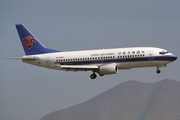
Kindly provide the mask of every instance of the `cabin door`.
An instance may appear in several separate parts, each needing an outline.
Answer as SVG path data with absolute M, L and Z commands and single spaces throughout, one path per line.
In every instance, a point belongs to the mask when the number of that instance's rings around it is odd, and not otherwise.
M 153 51 L 149 51 L 149 60 L 154 60 L 154 56 L 153 58 L 154 55 L 154 52 Z
M 49 66 L 50 64 L 50 58 L 48 56 L 46 59 L 46 65 Z

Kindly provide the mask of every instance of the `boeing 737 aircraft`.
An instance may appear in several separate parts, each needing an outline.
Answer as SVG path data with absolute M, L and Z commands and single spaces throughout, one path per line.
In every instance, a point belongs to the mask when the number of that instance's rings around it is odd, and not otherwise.
M 23 25 L 19 23 L 16 27 L 23 47 L 25 52 L 26 56 L 11 58 L 14 59 L 22 59 L 23 62 L 34 65 L 46 68 L 58 70 L 69 71 L 92 71 L 92 74 L 90 76 L 91 79 L 95 79 L 97 77 L 96 73 L 97 73 L 101 76 L 112 74 L 116 74 L 119 70 L 123 69 L 127 69 L 143 67 L 156 67 L 157 69 L 156 71 L 158 75 L 161 71 L 158 68 L 163 67 L 177 59 L 177 58 L 178 57 L 164 49 L 152 47 L 133 47 L 125 48 L 105 49 L 93 50 L 73 51 L 63 52 L 47 48 Z

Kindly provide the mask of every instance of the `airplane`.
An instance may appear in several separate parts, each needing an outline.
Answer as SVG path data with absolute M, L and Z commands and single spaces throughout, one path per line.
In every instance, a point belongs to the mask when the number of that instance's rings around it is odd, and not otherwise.
M 168 64 L 176 60 L 177 56 L 171 53 L 170 53 L 166 50 L 161 48 L 151 47 L 129 47 L 125 48 L 103 49 L 92 50 L 72 51 L 66 51 L 66 52 L 50 49 L 45 47 L 23 24 L 17 24 L 16 27 L 18 33 L 23 47 L 26 55 L 21 57 L 12 57 L 9 59 L 20 59 L 24 62 L 33 65 L 50 69 L 66 71 L 92 71 L 92 74 L 90 76 L 91 79 L 95 79 L 97 77 L 96 73 L 97 73 L 101 76 L 114 74 L 118 73 L 118 70 L 135 68 L 146 67 L 155 67 L 157 68 L 156 72 L 158 75 L 161 71 L 160 72 L 159 68 L 164 67 Z

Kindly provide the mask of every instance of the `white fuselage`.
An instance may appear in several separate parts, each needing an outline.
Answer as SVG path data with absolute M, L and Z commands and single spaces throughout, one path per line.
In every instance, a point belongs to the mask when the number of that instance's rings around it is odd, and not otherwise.
M 63 65 L 72 65 L 76 66 L 87 65 L 98 65 L 116 63 L 118 69 L 128 69 L 142 67 L 156 67 L 158 68 L 164 66 L 169 63 L 175 60 L 177 57 L 171 53 L 169 53 L 165 50 L 160 48 L 148 47 L 130 47 L 128 48 L 124 48 L 108 49 L 90 50 L 78 51 L 60 52 L 44 54 L 33 55 L 29 56 L 22 56 L 26 58 L 26 57 L 30 58 L 34 57 L 37 59 L 33 60 L 27 60 L 23 59 L 24 62 L 27 63 L 38 66 L 52 69 L 70 71 L 78 71 L 79 70 L 72 69 L 63 69 L 58 66 Z M 159 53 L 164 52 L 163 55 Z M 82 70 L 80 69 L 79 69 L 80 72 Z

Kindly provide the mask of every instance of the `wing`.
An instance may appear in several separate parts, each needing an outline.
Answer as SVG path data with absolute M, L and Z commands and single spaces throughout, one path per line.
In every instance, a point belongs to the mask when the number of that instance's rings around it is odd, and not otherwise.
M 61 68 L 63 71 L 63 69 L 67 71 L 88 71 L 92 70 L 93 71 L 97 71 L 99 67 L 97 66 L 99 65 L 55 65 L 57 68 L 57 66 Z M 53 66 L 54 66 L 54 65 L 53 64 Z

